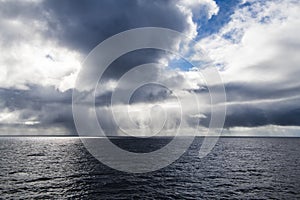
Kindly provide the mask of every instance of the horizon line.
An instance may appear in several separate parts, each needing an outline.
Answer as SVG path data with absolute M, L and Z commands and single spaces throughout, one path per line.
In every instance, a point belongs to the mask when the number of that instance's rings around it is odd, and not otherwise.
M 26 137 L 49 137 L 56 138 L 54 137 L 61 138 L 105 138 L 129 138 L 144 139 L 163 138 L 169 138 L 174 137 L 176 136 L 160 136 L 144 137 L 124 136 L 88 136 L 68 135 L 0 135 L 0 138 L 15 137 L 21 137 L 19 138 Z M 203 138 L 207 137 L 216 138 L 216 137 L 223 138 L 300 138 L 300 136 L 280 136 L 282 135 L 274 136 L 268 136 L 264 135 L 260 136 L 254 135 L 255 136 L 247 135 L 236 135 L 232 136 L 228 135 L 216 136 L 197 136 L 187 135 L 184 135 L 176 137 L 193 137 Z

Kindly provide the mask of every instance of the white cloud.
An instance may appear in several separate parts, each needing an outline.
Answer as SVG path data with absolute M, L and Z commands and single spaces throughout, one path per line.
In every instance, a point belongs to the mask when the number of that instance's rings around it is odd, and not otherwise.
M 222 133 L 222 136 L 245 136 L 272 137 L 298 137 L 299 135 L 300 127 L 296 126 L 287 126 L 267 125 L 268 126 L 254 127 L 250 127 L 252 128 L 246 127 L 236 127 L 228 129 L 224 129 Z
M 22 41 L 14 42 L 9 46 L 6 46 L 0 43 L 0 51 L 5 53 L 0 55 L 0 87 L 8 88 L 27 89 L 27 84 L 35 84 L 45 86 L 54 86 L 62 91 L 73 87 L 73 79 L 80 67 L 80 55 L 74 51 L 59 46 L 52 41 L 45 38 L 38 34 L 38 30 L 34 29 L 33 27 L 25 26 L 25 23 L 19 21 L 15 31 L 24 32 L 31 32 L 23 35 L 24 39 Z M 2 32 L 0 32 L 0 38 L 4 38 Z M 10 27 L 15 25 L 10 23 Z M 0 24 L 2 30 L 2 24 Z
M 38 15 L 34 19 L 29 19 L 25 17 L 10 17 L 0 13 L 0 51 L 2 52 L 0 56 L 0 87 L 5 88 L 28 89 L 27 85 L 34 84 L 45 86 L 54 86 L 62 91 L 73 87 L 74 75 L 79 70 L 81 57 L 77 52 L 63 47 L 58 44 L 53 40 L 43 36 L 42 32 L 48 30 L 46 22 L 41 20 Z
M 182 12 L 186 15 L 187 19 L 187 21 L 190 25 L 190 29 L 188 35 L 192 38 L 194 38 L 197 34 L 197 30 L 198 26 L 196 21 L 203 18 L 208 20 L 209 19 L 214 15 L 218 14 L 219 8 L 214 0 L 180 0 L 177 4 L 177 5 Z
M 300 42 L 300 15 L 300 3 L 297 1 L 272 1 L 264 2 L 256 1 L 250 6 L 246 6 L 236 10 L 232 16 L 230 22 L 217 33 L 201 40 L 198 45 L 207 50 L 212 60 L 219 65 L 223 65 L 225 69 L 222 73 L 223 77 L 226 82 L 240 81 L 247 82 L 285 82 L 290 74 L 300 74 L 300 69 L 298 66 L 300 59 L 299 55 L 300 49 L 299 40 Z M 289 81 L 296 81 L 294 79 Z

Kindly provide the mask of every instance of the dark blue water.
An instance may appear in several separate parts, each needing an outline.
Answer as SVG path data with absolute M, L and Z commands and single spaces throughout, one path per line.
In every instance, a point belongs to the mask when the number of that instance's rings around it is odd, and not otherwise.
M 62 199 L 66 198 L 83 199 L 206 199 L 210 198 L 217 199 L 223 198 L 230 199 L 300 199 L 300 139 L 294 138 L 221 138 L 211 153 L 203 159 L 197 158 L 198 150 L 201 144 L 201 138 L 197 138 L 187 153 L 171 165 L 158 171 L 144 174 L 129 174 L 110 169 L 95 159 L 87 152 L 79 139 L 73 138 L 0 138 L 0 198 L 7 199 L 18 199 L 49 198 Z M 113 141 L 125 148 L 129 147 L 133 150 L 140 148 L 146 152 L 149 149 L 165 145 L 169 139 L 154 139 L 148 141 L 129 139 L 117 139 Z

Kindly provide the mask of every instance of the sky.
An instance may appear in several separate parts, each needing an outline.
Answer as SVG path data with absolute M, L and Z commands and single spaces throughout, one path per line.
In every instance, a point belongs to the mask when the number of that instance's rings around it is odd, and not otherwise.
M 169 52 L 155 49 L 144 49 L 133 51 L 119 57 L 108 67 L 95 91 L 85 91 L 95 93 L 96 111 L 99 122 L 107 135 L 121 135 L 148 136 L 160 130 L 162 135 L 172 135 L 180 126 L 180 134 L 187 135 L 192 131 L 197 131 L 197 135 L 202 135 L 208 128 L 211 115 L 211 107 L 226 106 L 226 117 L 222 135 L 239 136 L 300 136 L 300 78 L 300 2 L 296 0 L 215 0 L 174 1 L 166 0 L 125 0 L 121 1 L 113 0 L 0 0 L 0 135 L 77 135 L 72 112 L 72 93 L 76 88 L 77 77 L 83 69 L 83 63 L 89 52 L 106 39 L 123 31 L 144 27 L 160 27 L 175 30 L 194 40 L 193 45 L 175 38 L 169 41 L 169 45 L 187 56 L 192 63 L 209 59 L 209 64 L 217 67 L 226 92 L 226 102 L 218 102 L 211 104 L 209 93 L 202 75 L 205 65 L 193 66 L 188 62 Z M 117 87 L 125 94 L 129 92 L 134 80 L 118 85 L 118 81 L 125 74 L 134 70 L 136 66 L 147 63 L 161 63 L 146 71 L 135 71 L 135 79 L 146 79 L 150 77 L 163 84 L 149 84 L 137 89 L 131 96 L 129 104 L 121 101 L 110 107 L 111 98 Z M 82 119 L 90 132 L 89 116 L 85 114 Z M 205 58 L 198 53 L 192 54 L 185 49 L 205 52 Z M 87 73 L 86 80 L 92 80 L 94 75 L 92 69 Z M 130 118 L 122 112 L 129 108 Z M 112 115 L 112 108 L 119 113 L 117 117 Z M 195 95 L 200 109 L 195 109 Z M 184 44 L 183 48 L 178 50 L 178 43 Z M 85 108 L 89 110 L 92 105 L 88 104 Z M 179 107 L 178 98 L 183 107 Z M 129 124 L 134 121 L 135 127 Z

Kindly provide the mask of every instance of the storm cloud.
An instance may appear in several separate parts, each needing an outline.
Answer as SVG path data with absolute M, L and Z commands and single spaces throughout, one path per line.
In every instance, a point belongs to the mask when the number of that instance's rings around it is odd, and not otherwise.
M 111 36 L 126 30 L 141 27 L 161 27 L 173 29 L 181 32 L 185 31 L 190 27 L 183 12 L 180 11 L 174 2 L 169 0 L 163 1 L 156 0 L 150 2 L 145 0 L 137 1 L 127 0 L 123 1 L 109 0 L 100 1 L 94 0 L 90 0 L 83 2 L 79 0 L 69 0 L 63 1 L 55 0 L 53 1 L 46 1 L 42 4 L 43 8 L 49 15 L 47 23 L 50 28 L 47 34 L 72 49 L 77 49 L 87 54 L 90 51 L 98 44 L 107 38 Z

